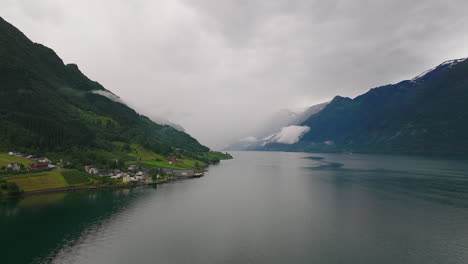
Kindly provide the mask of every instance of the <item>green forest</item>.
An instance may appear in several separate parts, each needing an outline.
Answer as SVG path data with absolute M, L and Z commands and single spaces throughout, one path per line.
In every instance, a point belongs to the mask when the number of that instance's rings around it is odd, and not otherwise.
M 74 63 L 65 65 L 52 49 L 31 41 L 24 34 L 7 22 L 0 18 L 0 152 L 14 151 L 48 157 L 54 161 L 64 160 L 71 167 L 79 167 L 85 164 L 106 164 L 115 159 L 125 162 L 139 161 L 135 152 L 143 150 L 150 156 L 156 154 L 167 156 L 176 155 L 212 163 L 228 157 L 221 153 L 213 155 L 209 148 L 203 145 L 186 133 L 177 130 L 169 126 L 157 124 L 124 104 L 94 93 L 92 91 L 105 91 L 111 93 L 98 83 L 87 78 Z

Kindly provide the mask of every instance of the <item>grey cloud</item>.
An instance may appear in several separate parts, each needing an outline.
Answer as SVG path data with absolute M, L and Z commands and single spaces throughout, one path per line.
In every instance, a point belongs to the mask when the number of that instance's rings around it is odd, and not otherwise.
M 328 101 L 336 95 L 355 96 L 373 87 L 410 78 L 445 60 L 468 56 L 467 39 L 468 17 L 464 14 L 468 7 L 468 2 L 463 0 L 444 1 L 440 0 L 393 1 L 383 0 L 288 1 L 284 0 L 169 0 L 149 1 L 145 0 L 67 1 L 50 0 L 38 1 L 0 0 L 1 15 L 19 28 L 34 40 L 51 47 L 68 63 L 75 62 L 91 78 L 100 82 L 140 112 L 149 116 L 161 116 L 181 125 L 203 143 L 219 148 L 231 141 L 251 135 L 255 131 L 280 109 L 302 107 Z

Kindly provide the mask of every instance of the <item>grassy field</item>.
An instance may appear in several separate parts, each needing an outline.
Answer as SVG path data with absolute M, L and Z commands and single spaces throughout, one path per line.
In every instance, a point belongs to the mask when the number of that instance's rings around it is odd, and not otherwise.
M 0 167 L 6 166 L 10 163 L 20 163 L 25 165 L 25 167 L 28 167 L 30 163 L 31 164 L 35 162 L 27 159 L 21 158 L 20 158 L 13 156 L 11 156 L 6 153 L 0 153 Z
M 206 166 L 207 164 L 201 161 L 188 159 L 183 159 L 179 160 L 182 161 L 185 167 L 186 166 L 193 168 L 197 166 L 196 165 L 197 162 L 200 167 Z
M 25 192 L 50 189 L 89 185 L 94 183 L 107 185 L 122 184 L 122 182 L 108 177 L 99 177 L 87 174 L 79 170 L 60 169 L 62 170 L 40 171 L 33 173 L 24 170 L 24 174 L 8 174 L 0 175 L 0 180 L 5 180 L 8 182 L 13 182 L 17 184 L 20 190 Z M 115 146 L 120 147 L 129 151 L 124 156 L 125 164 L 141 164 L 145 167 L 156 167 L 163 168 L 165 167 L 180 170 L 203 168 L 208 164 L 195 158 L 181 155 L 177 162 L 173 164 L 169 164 L 169 158 L 163 156 L 147 150 L 136 144 L 124 145 L 118 142 L 114 142 Z M 6 153 L 0 153 L 0 167 L 8 165 L 8 163 L 22 163 L 25 167 L 34 162 L 26 159 L 10 156 Z M 212 161 L 217 159 L 230 158 L 223 153 L 212 152 L 199 155 L 200 159 Z M 1 189 L 0 194 L 4 194 L 8 191 Z M 102 158 L 107 156 L 101 153 Z M 113 157 L 110 152 L 109 157 Z
M 17 184 L 20 189 L 25 192 L 42 190 L 60 188 L 82 186 L 86 186 L 93 183 L 96 183 L 108 185 L 122 184 L 122 182 L 108 177 L 102 177 L 91 175 L 81 171 L 69 169 L 61 169 L 59 170 L 55 170 L 32 173 L 20 174 L 9 174 L 0 176 L 0 180 L 6 180 L 6 182 L 13 182 Z M 6 194 L 6 190 L 0 190 L 0 194 Z
M 163 168 L 181 169 L 185 169 L 186 167 L 181 164 L 178 163 L 174 164 L 170 164 L 166 161 L 147 161 L 149 162 L 145 162 L 144 164 L 152 166 L 155 166 Z
M 140 146 L 141 145 L 136 144 L 132 144 L 130 145 L 131 151 L 128 155 L 135 158 L 135 161 L 147 161 L 159 159 L 164 159 L 164 157 L 151 151 L 145 149 Z
M 206 163 L 199 161 L 195 160 L 183 159 L 178 160 L 180 161 L 173 164 L 169 164 L 167 160 L 161 161 L 149 161 L 144 163 L 151 166 L 163 167 L 182 170 L 185 169 L 191 169 L 195 168 L 195 163 L 198 163 L 200 167 L 202 167 L 206 165 Z
M 70 186 L 66 181 L 62 174 L 60 170 L 52 170 L 54 171 L 49 171 L 38 173 L 21 175 L 7 178 L 7 182 L 15 182 L 20 188 L 22 190 L 26 192 L 29 191 L 33 191 L 47 189 L 59 188 L 66 187 Z

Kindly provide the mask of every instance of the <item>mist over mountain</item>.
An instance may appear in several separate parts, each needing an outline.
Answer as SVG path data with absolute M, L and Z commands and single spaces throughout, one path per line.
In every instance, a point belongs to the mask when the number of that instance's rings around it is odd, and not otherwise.
M 184 132 L 186 132 L 185 131 L 184 127 L 167 119 L 163 117 L 151 115 L 150 118 L 153 121 L 159 124 L 166 125 L 170 126 L 170 127 L 174 128 L 179 131 Z
M 326 102 L 309 107 L 300 111 L 294 111 L 287 109 L 283 109 L 278 112 L 264 124 L 259 126 L 257 133 L 254 135 L 243 138 L 227 146 L 226 149 L 231 150 L 246 150 L 260 148 L 267 144 L 277 142 L 281 143 L 290 142 L 289 144 L 296 143 L 303 134 L 308 131 L 308 128 L 297 126 L 306 120 L 311 116 L 323 110 L 329 102 Z
M 337 96 L 320 112 L 311 116 L 298 125 L 310 128 L 307 132 L 302 135 L 299 141 L 292 144 L 277 142 L 268 143 L 257 146 L 255 150 L 271 150 L 321 152 L 352 152 L 375 153 L 451 155 L 468 155 L 468 109 L 467 105 L 468 97 L 468 59 L 457 59 L 445 62 L 417 76 L 411 80 L 406 80 L 396 84 L 377 87 L 353 99 Z

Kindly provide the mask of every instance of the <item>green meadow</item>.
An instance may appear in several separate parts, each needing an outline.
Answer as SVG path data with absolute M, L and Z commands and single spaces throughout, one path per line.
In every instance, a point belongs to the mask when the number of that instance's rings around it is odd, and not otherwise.
M 5 167 L 10 163 L 20 163 L 27 167 L 34 162 L 27 159 L 17 157 L 8 155 L 8 153 L 0 153 L 0 169 L 1 167 Z

